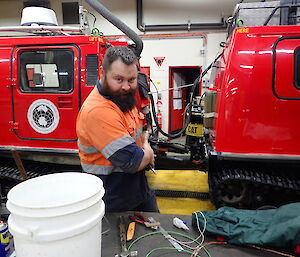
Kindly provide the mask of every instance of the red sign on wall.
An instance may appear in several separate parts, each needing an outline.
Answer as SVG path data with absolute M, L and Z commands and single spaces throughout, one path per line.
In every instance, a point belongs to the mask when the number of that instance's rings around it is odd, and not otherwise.
M 155 61 L 159 68 L 160 67 L 161 67 L 162 64 L 165 58 L 166 57 L 153 57 Z

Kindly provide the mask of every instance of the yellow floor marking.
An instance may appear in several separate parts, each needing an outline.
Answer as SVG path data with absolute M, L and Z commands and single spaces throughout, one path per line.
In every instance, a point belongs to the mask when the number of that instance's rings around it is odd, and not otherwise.
M 161 197 L 157 197 L 157 201 L 158 207 L 161 213 L 164 214 L 171 214 L 186 215 L 190 215 L 194 212 L 196 211 L 209 210 L 215 210 L 215 208 L 213 204 L 208 200 L 204 200 L 188 198 L 173 198 Z
M 146 173 L 149 184 L 153 190 L 168 190 L 181 191 L 208 192 L 207 173 L 201 171 L 195 170 L 156 170 L 156 175 L 148 170 Z
M 152 171 L 147 171 L 146 174 L 150 187 L 154 190 L 186 191 L 191 192 L 209 192 L 208 183 L 208 178 L 207 174 L 201 171 L 195 170 L 156 170 L 156 175 L 151 172 Z M 160 212 L 164 214 L 172 214 L 191 215 L 194 211 L 209 210 L 214 210 L 215 208 L 211 201 L 207 200 L 202 200 L 194 198 L 187 198 L 157 197 L 157 201 Z

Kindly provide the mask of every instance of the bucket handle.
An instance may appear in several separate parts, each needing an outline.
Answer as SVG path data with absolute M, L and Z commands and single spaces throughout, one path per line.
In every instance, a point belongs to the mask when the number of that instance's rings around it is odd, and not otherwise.
M 25 237 L 28 237 L 32 239 L 37 235 L 39 230 L 39 226 L 31 226 L 27 228 L 28 229 L 18 227 L 13 225 L 12 219 L 12 215 L 10 215 L 8 219 L 8 224 L 9 230 L 14 236 L 14 234 L 21 235 Z

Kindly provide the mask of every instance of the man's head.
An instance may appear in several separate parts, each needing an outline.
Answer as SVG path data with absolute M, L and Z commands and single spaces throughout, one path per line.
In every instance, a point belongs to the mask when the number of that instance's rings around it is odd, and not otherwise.
M 111 101 L 112 101 L 124 112 L 131 110 L 136 104 L 137 78 L 138 71 L 137 68 L 137 58 L 131 49 L 125 46 L 119 46 L 117 47 L 112 47 L 108 49 L 105 55 L 103 63 L 103 69 L 101 83 L 102 91 L 104 94 L 109 96 Z

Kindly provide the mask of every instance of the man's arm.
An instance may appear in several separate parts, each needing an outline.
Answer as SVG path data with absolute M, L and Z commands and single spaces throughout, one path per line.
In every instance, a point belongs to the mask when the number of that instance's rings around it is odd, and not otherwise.
M 144 152 L 144 155 L 142 160 L 138 169 L 138 171 L 143 170 L 149 163 L 153 168 L 154 166 L 154 153 L 148 141 L 146 141 L 145 143 L 144 141 L 142 148 Z
M 138 146 L 134 143 L 122 148 L 109 157 L 108 160 L 115 166 L 122 168 L 125 172 L 132 173 L 145 169 L 149 163 L 153 168 L 154 166 L 154 153 L 149 143 L 148 142 L 148 133 L 144 132 L 142 136 L 142 146 L 140 147 Z
M 149 136 L 148 131 L 144 131 L 142 137 L 142 141 L 143 145 L 142 146 L 142 150 L 144 151 L 144 155 L 142 160 L 138 169 L 138 171 L 143 170 L 149 163 L 153 168 L 154 166 L 154 153 L 148 141 Z

